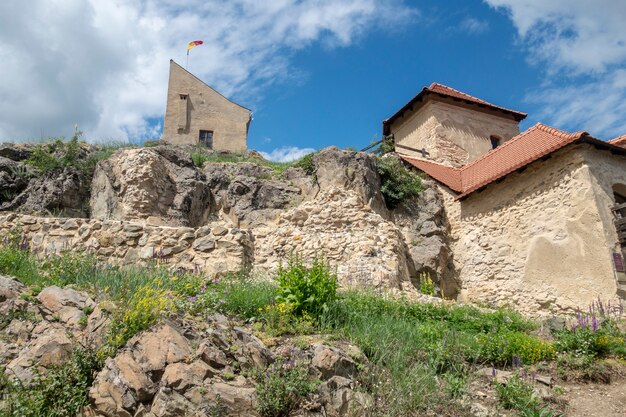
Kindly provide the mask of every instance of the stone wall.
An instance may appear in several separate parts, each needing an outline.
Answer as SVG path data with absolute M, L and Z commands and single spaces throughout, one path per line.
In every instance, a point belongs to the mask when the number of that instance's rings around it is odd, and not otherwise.
M 400 229 L 364 204 L 356 192 L 335 188 L 320 193 L 315 201 L 308 201 L 280 215 L 277 226 L 269 228 L 254 228 L 255 242 L 255 267 L 257 271 L 273 271 L 292 254 L 300 254 L 305 261 L 310 261 L 316 257 L 326 258 L 337 271 L 341 286 L 346 287 L 356 286 L 389 290 L 402 290 L 408 293 L 416 293 L 414 282 L 415 273 L 412 261 Z
M 60 253 L 64 251 L 87 251 L 97 256 L 100 260 L 114 264 L 129 265 L 143 265 L 153 260 L 191 270 L 202 270 L 209 274 L 235 272 L 250 265 L 252 257 L 251 237 L 249 232 L 218 223 L 196 228 L 155 226 L 125 221 L 67 218 L 47 218 L 13 214 L 0 214 L 0 239 L 4 238 L 14 227 L 19 226 L 31 251 L 40 256 Z
M 229 100 L 173 61 L 170 61 L 170 70 L 166 111 L 162 138 L 169 143 L 182 145 L 187 144 L 194 145 L 199 143 L 199 130 L 213 131 L 213 149 L 242 153 L 247 150 L 247 136 L 251 115 L 249 110 Z M 181 107 L 181 94 L 186 95 L 186 103 Z
M 495 116 L 475 110 L 467 109 L 439 101 L 431 100 L 416 111 L 410 112 L 391 126 L 391 132 L 394 136 L 397 152 L 405 155 L 423 158 L 422 154 L 416 151 L 423 148 L 430 153 L 425 159 L 450 166 L 459 167 L 480 157 L 492 149 L 490 136 L 495 135 L 506 141 L 517 135 L 519 131 L 517 122 L 511 119 Z
M 599 297 L 604 300 L 616 298 L 617 283 L 613 270 L 611 255 L 612 246 L 607 245 L 607 231 L 597 200 L 598 186 L 586 159 L 590 152 L 583 144 L 558 151 L 547 161 L 534 162 L 524 172 L 511 174 L 500 183 L 492 184 L 482 192 L 473 194 L 461 202 L 455 200 L 452 193 L 443 187 L 445 205 L 453 240 L 454 261 L 462 284 L 460 299 L 500 306 L 510 305 L 527 314 L 540 315 L 552 311 L 569 314 L 579 307 L 584 308 Z

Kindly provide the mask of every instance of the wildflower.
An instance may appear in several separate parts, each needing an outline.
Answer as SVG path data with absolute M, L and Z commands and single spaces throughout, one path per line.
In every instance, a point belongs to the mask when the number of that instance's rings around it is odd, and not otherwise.
M 190 296 L 189 298 L 188 296 L 188 301 L 192 303 L 194 303 L 196 300 L 196 296 Z

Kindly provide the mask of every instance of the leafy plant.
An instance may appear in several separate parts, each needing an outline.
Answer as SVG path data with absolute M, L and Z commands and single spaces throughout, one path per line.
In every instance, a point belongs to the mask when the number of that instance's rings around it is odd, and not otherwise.
M 435 286 L 430 276 L 430 273 L 426 272 L 420 274 L 419 281 L 419 289 L 422 294 L 431 295 L 429 296 L 434 296 L 435 292 Z
M 336 297 L 337 283 L 337 276 L 332 272 L 328 263 L 320 259 L 314 259 L 311 268 L 306 267 L 301 257 L 294 256 L 288 260 L 287 268 L 280 266 L 277 273 L 278 288 L 275 299 L 277 303 L 285 303 L 294 315 L 301 316 L 306 313 L 318 319 L 329 307 Z
M 300 402 L 316 389 L 319 381 L 311 381 L 308 374 L 308 369 L 304 363 L 296 358 L 291 358 L 288 360 L 278 360 L 267 368 L 265 371 L 257 370 L 254 377 L 257 383 L 256 389 L 257 399 L 257 410 L 262 417 L 279 417 L 288 416 L 290 412 L 296 409 Z
M 302 168 L 306 174 L 311 176 L 315 175 L 316 170 L 314 162 L 314 157 L 317 152 L 313 152 L 304 156 L 298 160 L 292 163 L 292 166 L 298 168 Z
M 147 329 L 155 323 L 161 316 L 165 312 L 169 310 L 173 307 L 173 303 L 166 290 L 145 286 L 139 288 L 126 302 L 123 307 L 119 307 L 112 318 L 107 344 L 114 352 L 120 347 L 124 346 L 129 339 L 139 332 Z
M 554 347 L 551 343 L 530 335 L 519 332 L 503 331 L 505 332 L 493 332 L 477 335 L 477 339 L 481 346 L 480 357 L 492 364 L 509 365 L 518 361 L 524 364 L 531 364 L 543 360 L 549 360 L 555 358 L 555 351 Z
M 423 191 L 422 181 L 420 175 L 416 172 L 404 166 L 399 159 L 390 157 L 379 157 L 377 160 L 377 170 L 381 179 L 381 192 L 388 208 L 392 209 Z
M 73 417 L 79 414 L 83 407 L 89 404 L 88 391 L 93 381 L 96 372 L 101 369 L 103 364 L 92 350 L 77 348 L 73 352 L 70 358 L 61 366 L 51 368 L 44 374 L 36 373 L 34 380 L 27 384 L 17 380 L 11 380 L 4 370 L 0 368 L 0 388 L 4 401 L 0 403 L 0 417 L 38 417 L 42 416 L 65 417 Z
M 521 409 L 531 407 L 538 405 L 538 401 L 534 394 L 533 385 L 520 375 L 516 374 L 507 379 L 506 383 L 496 383 L 495 388 L 498 397 L 499 403 L 504 409 Z

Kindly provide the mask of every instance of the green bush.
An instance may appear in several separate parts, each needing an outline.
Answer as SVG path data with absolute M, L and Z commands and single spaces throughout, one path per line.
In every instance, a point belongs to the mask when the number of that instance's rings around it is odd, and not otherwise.
M 433 296 L 435 295 L 435 286 L 431 278 L 429 273 L 425 272 L 426 273 L 421 273 L 419 279 L 419 289 L 422 294 Z
M 532 364 L 542 360 L 552 360 L 555 356 L 555 351 L 554 347 L 551 343 L 530 335 L 524 333 L 512 331 L 504 331 L 502 332 L 493 332 L 477 335 L 477 339 L 481 346 L 480 355 L 481 359 L 495 365 L 510 365 L 518 361 L 524 364 Z
M 534 395 L 533 385 L 524 378 L 518 375 L 513 375 L 507 379 L 506 384 L 496 383 L 495 388 L 498 397 L 499 403 L 504 409 L 522 409 L 532 407 L 538 405 L 538 401 Z
M 423 191 L 422 181 L 420 175 L 416 172 L 404 166 L 400 160 L 396 158 L 379 157 L 377 160 L 377 170 L 381 180 L 381 192 L 388 208 L 392 209 Z
M 306 313 L 318 319 L 329 307 L 336 297 L 337 283 L 337 276 L 332 272 L 328 263 L 320 259 L 315 259 L 310 268 L 306 267 L 301 257 L 295 256 L 289 259 L 287 267 L 280 266 L 277 273 L 278 288 L 275 299 L 277 303 L 286 303 L 290 308 L 291 312 L 297 316 L 301 316 Z
M 56 417 L 74 417 L 81 411 L 83 407 L 89 404 L 88 391 L 93 382 L 95 374 L 101 369 L 103 364 L 94 352 L 87 349 L 79 348 L 74 350 L 70 358 L 62 366 L 50 368 L 45 374 L 36 374 L 34 380 L 27 384 L 10 380 L 7 374 L 0 368 L 0 390 L 2 397 L 0 403 L 0 417 L 39 417 L 43 416 Z
M 304 170 L 306 174 L 311 176 L 315 175 L 316 170 L 313 157 L 318 153 L 314 152 L 304 156 L 291 164 L 293 167 L 300 168 Z
M 626 337 L 611 320 L 606 320 L 596 328 L 589 326 L 581 326 L 571 329 L 565 329 L 555 332 L 555 346 L 558 351 L 572 354 L 579 357 L 589 356 L 596 357 L 601 357 L 613 354 L 618 357 L 626 358 Z
M 257 370 L 255 374 L 256 386 L 257 410 L 262 417 L 281 417 L 290 415 L 290 412 L 296 409 L 302 400 L 315 390 L 320 381 L 311 381 L 308 374 L 308 370 L 307 366 L 296 359 L 290 359 L 286 361 L 278 360 L 264 371 Z

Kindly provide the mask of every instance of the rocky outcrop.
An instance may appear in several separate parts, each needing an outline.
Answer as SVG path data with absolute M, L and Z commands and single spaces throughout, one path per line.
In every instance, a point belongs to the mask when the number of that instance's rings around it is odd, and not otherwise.
M 253 228 L 272 225 L 285 209 L 299 204 L 312 187 L 312 179 L 300 171 L 290 171 L 288 179 L 274 174 L 271 169 L 250 163 L 235 164 L 231 163 L 206 164 L 204 169 L 214 197 L 215 205 L 213 212 L 217 217 L 221 217 L 229 220 L 238 227 Z
M 322 379 L 318 394 L 309 407 L 327 416 L 343 416 L 368 404 L 369 396 L 354 391 L 357 374 L 356 362 L 339 349 L 320 344 L 304 349 L 284 345 L 272 351 L 246 329 L 234 326 L 224 316 L 213 316 L 201 329 L 180 321 L 162 324 L 133 338 L 115 358 L 108 359 L 104 369 L 100 372 L 90 390 L 94 414 L 110 417 L 134 416 L 141 411 L 143 416 L 205 416 L 208 410 L 222 409 L 222 415 L 236 415 L 257 416 L 256 382 L 249 371 L 262 370 L 289 361 L 297 361 L 310 368 L 309 373 Z
M 328 147 L 317 153 L 313 158 L 316 178 L 320 191 L 336 188 L 351 190 L 355 192 L 365 204 L 382 217 L 388 218 L 388 213 L 380 190 L 381 186 L 380 178 L 377 172 L 375 156 L 368 153 L 343 151 L 336 147 Z
M 210 190 L 204 176 L 196 170 L 189 155 L 173 149 L 164 147 L 124 149 L 117 152 L 109 159 L 99 162 L 94 173 L 90 203 L 92 217 L 99 219 L 130 220 L 140 220 L 159 225 L 200 227 L 206 223 L 210 210 Z
M 428 275 L 437 284 L 442 294 L 448 297 L 455 297 L 460 288 L 460 284 L 457 280 L 458 275 L 454 269 L 452 252 L 449 240 L 449 226 L 446 219 L 442 197 L 433 180 L 423 178 L 424 191 L 418 196 L 395 209 L 392 213 L 394 222 L 404 235 L 404 239 L 408 247 L 408 252 L 418 280 Z
M 87 345 L 88 341 L 79 323 L 82 318 L 86 318 L 85 307 L 94 307 L 96 303 L 85 294 L 68 288 L 48 287 L 41 292 L 36 301 L 24 296 L 28 293 L 25 287 L 13 278 L 0 276 L 0 316 L 4 319 L 0 320 L 0 367 L 5 366 L 8 374 L 25 382 L 31 380 L 36 372 L 43 372 L 48 368 L 62 364 L 71 354 L 73 347 L 80 343 Z M 95 319 L 97 314 L 91 313 Z
M 0 206 L 0 210 L 7 210 L 40 215 L 62 215 L 70 217 L 86 217 L 88 213 L 88 208 L 86 204 L 86 197 L 89 193 L 89 181 L 78 169 L 70 167 L 56 169 L 38 176 L 30 178 L 28 185 L 15 197 Z M 14 185 L 21 184 L 19 179 Z M 21 176 L 22 182 L 27 176 Z M 25 172 L 23 167 L 20 172 Z
M 256 373 L 271 372 L 288 369 L 296 363 L 308 370 L 310 377 L 320 381 L 317 391 L 308 398 L 303 398 L 302 406 L 290 414 L 295 416 L 304 411 L 310 416 L 327 416 L 338 417 L 358 414 L 371 405 L 371 397 L 357 390 L 360 369 L 367 369 L 366 357 L 353 345 L 342 343 L 341 348 L 318 343 L 297 347 L 287 338 L 269 348 L 248 329 L 218 313 L 202 320 L 172 317 L 135 336 L 113 357 L 108 358 L 89 389 L 90 405 L 82 414 L 86 416 L 126 417 L 141 416 L 148 417 L 226 415 L 258 416 L 257 380 Z M 28 290 L 13 278 L 0 276 L 0 361 L 0 367 L 5 368 L 10 379 L 28 383 L 36 373 L 45 373 L 50 367 L 60 365 L 68 358 L 75 347 L 88 345 L 103 330 L 93 326 L 108 315 L 102 313 L 109 308 L 106 303 L 96 304 L 88 295 L 69 288 L 45 287 L 36 298 L 27 297 Z M 74 317 L 81 314 L 81 325 L 76 324 Z
M 30 179 L 30 170 L 26 165 L 1 156 L 0 157 L 0 207 L 5 204 L 10 202 L 26 188 Z

